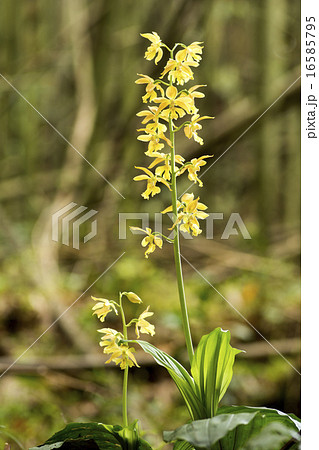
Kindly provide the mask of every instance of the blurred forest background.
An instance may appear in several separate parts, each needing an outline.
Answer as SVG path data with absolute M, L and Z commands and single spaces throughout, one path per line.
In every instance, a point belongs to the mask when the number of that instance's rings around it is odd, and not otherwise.
M 102 421 L 106 423 L 121 423 L 121 376 L 119 367 L 106 366 L 98 344 L 98 320 L 91 315 L 92 295 L 115 299 L 118 291 L 131 290 L 137 293 L 152 310 L 157 331 L 151 342 L 183 361 L 185 355 L 171 247 L 167 244 L 145 261 L 139 237 L 128 232 L 127 240 L 119 240 L 118 213 L 151 212 L 151 218 L 170 203 L 166 192 L 147 202 L 140 196 L 144 185 L 131 181 L 137 172 L 133 165 L 146 165 L 145 145 L 135 139 L 141 122 L 135 113 L 145 108 L 141 100 L 143 89 L 134 83 L 137 72 L 157 77 L 163 67 L 143 58 L 148 41 L 140 37 L 140 33 L 156 31 L 165 43 L 203 41 L 205 46 L 201 66 L 195 70 L 194 84 L 206 84 L 206 98 L 198 101 L 201 115 L 214 115 L 216 120 L 204 123 L 202 134 L 205 142 L 203 147 L 181 136 L 177 143 L 179 152 L 188 158 L 214 153 L 214 161 L 230 148 L 203 177 L 204 187 L 192 190 L 209 207 L 208 212 L 224 213 L 224 219 L 214 222 L 214 240 L 205 240 L 205 234 L 193 240 L 182 239 L 182 253 L 223 296 L 219 294 L 186 262 L 184 268 L 194 342 L 217 326 L 231 330 L 232 345 L 247 352 L 237 357 L 233 380 L 223 403 L 271 406 L 300 415 L 299 393 L 300 377 L 287 361 L 299 370 L 300 349 L 299 272 L 300 179 L 299 40 L 300 2 L 284 0 L 162 0 L 97 0 L 31 1 L 3 0 L 0 4 L 1 70 L 0 87 L 1 204 L 0 215 L 1 264 L 0 279 L 0 369 L 2 373 L 124 252 L 123 256 L 0 379 L 0 449 L 7 440 L 17 449 L 39 444 L 69 421 Z M 188 419 L 177 389 L 164 371 L 138 351 L 137 356 L 142 368 L 131 371 L 129 391 L 130 418 L 139 418 L 147 439 L 155 446 L 161 443 L 161 430 L 174 428 Z M 51 215 L 72 201 L 97 210 L 98 234 L 77 250 L 51 240 Z M 221 236 L 232 211 L 240 214 L 252 238 L 245 241 L 241 234 L 222 241 Z M 226 298 L 287 360 L 283 359 L 222 297 Z M 125 198 L 120 195 L 77 153 L 76 148 Z M 280 96 L 279 100 L 243 135 L 246 130 Z M 180 193 L 190 185 L 186 177 L 180 186 Z M 105 326 L 117 327 L 116 319 L 110 319 Z M 140 225 L 140 221 L 130 221 L 130 225 Z M 136 305 L 132 305 L 130 313 L 135 314 Z M 28 101 L 44 116 L 37 114 Z M 82 237 L 88 232 L 83 225 Z

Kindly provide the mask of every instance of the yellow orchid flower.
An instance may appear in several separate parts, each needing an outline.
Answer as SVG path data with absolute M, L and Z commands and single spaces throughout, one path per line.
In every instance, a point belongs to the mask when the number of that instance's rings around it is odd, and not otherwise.
M 138 368 L 139 367 L 133 354 L 131 353 L 135 351 L 135 349 L 129 347 L 125 344 L 118 344 L 119 340 L 125 338 L 122 334 L 113 329 L 109 328 L 104 328 L 97 331 L 104 334 L 101 339 L 100 346 L 103 347 L 103 353 L 112 355 L 105 363 L 109 363 L 112 361 L 120 365 L 121 369 L 125 369 L 127 366 L 131 367 L 135 364 Z
M 199 223 L 195 215 L 191 214 L 187 216 L 183 216 L 182 222 L 183 220 L 183 222 L 180 226 L 180 230 L 184 232 L 186 232 L 194 236 L 197 236 L 203 232 L 200 228 Z
M 180 55 L 180 59 L 194 62 L 198 62 L 202 59 L 201 55 L 202 53 L 202 49 L 205 48 L 199 44 L 203 44 L 201 42 L 196 41 L 191 44 L 178 52 Z
M 179 174 L 180 175 L 186 171 L 187 169 L 188 173 L 188 179 L 194 182 L 195 183 L 199 182 L 198 183 L 201 188 L 203 185 L 202 181 L 198 178 L 197 173 L 200 169 L 203 166 L 207 164 L 207 163 L 204 159 L 213 157 L 213 155 L 205 155 L 198 158 L 193 158 L 190 162 L 186 163 L 184 167 L 180 169 Z
M 140 338 L 140 333 L 150 334 L 152 337 L 155 333 L 155 326 L 149 323 L 145 318 L 151 316 L 155 313 L 149 311 L 150 306 L 148 306 L 146 310 L 141 314 L 137 320 L 135 327 L 137 338 Z
M 191 110 L 191 114 L 195 114 L 198 112 L 198 108 L 196 108 L 195 103 L 195 99 L 198 98 L 203 98 L 206 96 L 201 92 L 197 90 L 197 89 L 201 87 L 205 87 L 207 85 L 196 85 L 187 90 L 187 94 L 186 92 L 181 92 L 180 96 L 183 97 L 187 97 L 191 99 L 192 101 L 192 105 L 190 109 Z
M 115 330 L 110 328 L 105 328 L 97 330 L 97 331 L 104 334 L 105 335 L 101 337 L 101 340 L 99 344 L 102 347 L 104 347 L 103 352 L 105 353 L 109 350 L 118 348 L 117 347 L 117 342 L 119 338 L 123 338 L 123 335 Z M 109 349 L 107 350 L 104 349 Z
M 178 85 L 182 85 L 190 80 L 194 78 L 193 73 L 190 67 L 196 67 L 199 65 L 198 62 L 190 61 L 185 61 L 183 50 L 176 53 L 175 59 L 170 58 L 167 63 L 162 73 L 160 78 L 162 78 L 168 73 L 170 78 L 173 83 L 177 82 Z
M 141 36 L 151 41 L 151 45 L 148 47 L 146 52 L 145 53 L 145 57 L 147 60 L 151 60 L 155 58 L 155 64 L 157 64 L 161 59 L 163 55 L 163 50 L 162 52 L 161 46 L 163 45 L 161 39 L 157 33 L 155 32 L 151 32 L 153 33 L 147 33 L 141 34 Z
M 153 101 L 157 96 L 156 89 L 159 90 L 162 96 L 164 95 L 164 91 L 162 87 L 160 86 L 159 82 L 155 82 L 154 79 L 147 75 L 141 74 L 137 75 L 141 77 L 139 79 L 134 82 L 137 84 L 146 84 L 146 93 L 142 98 L 144 103 L 148 103 L 147 102 L 149 98 L 149 101 Z
M 196 86 L 192 86 L 191 88 L 186 91 L 188 92 L 182 91 L 180 94 L 180 98 L 185 97 L 187 98 L 187 100 L 189 107 L 189 113 L 192 114 L 197 114 L 198 110 L 195 105 L 195 99 L 198 98 L 202 98 L 206 95 L 199 91 L 197 91 L 198 88 L 207 86 L 205 85 L 207 84 L 197 84 Z
M 141 194 L 143 198 L 148 200 L 151 193 L 152 197 L 162 191 L 161 190 L 155 183 L 160 182 L 164 184 L 171 190 L 169 183 L 163 178 L 156 175 L 146 168 L 136 166 L 135 168 L 145 171 L 145 175 L 139 175 L 133 178 L 134 181 L 138 181 L 145 180 L 147 181 L 147 187 L 145 191 Z
M 115 348 L 104 351 L 104 353 L 111 354 L 110 358 L 106 361 L 106 364 L 110 363 L 112 360 L 116 365 L 120 364 L 120 368 L 123 370 L 127 367 L 131 367 L 135 365 L 135 366 L 140 367 L 137 362 L 133 353 L 135 350 L 134 348 L 130 348 L 126 345 L 123 344 L 119 345 Z
M 168 120 L 170 114 L 172 119 L 178 119 L 179 117 L 183 117 L 186 113 L 191 114 L 193 106 L 193 100 L 188 96 L 178 96 L 178 89 L 174 86 L 169 86 L 166 90 L 166 97 L 159 97 L 153 100 L 155 103 L 159 103 L 159 109 L 161 113 L 162 118 L 166 118 Z
M 167 156 L 164 160 L 160 157 L 156 158 L 153 162 L 149 167 L 154 166 L 155 161 L 157 161 L 156 164 L 158 164 L 159 160 L 164 161 L 164 165 L 162 166 L 158 166 L 155 170 L 155 174 L 169 181 L 171 178 L 171 167 L 170 163 L 169 158 L 170 155 L 167 155 Z
M 178 212 L 176 221 L 170 229 L 173 229 L 176 225 L 180 224 L 180 230 L 188 233 L 194 236 L 198 236 L 202 231 L 199 226 L 199 223 L 197 219 L 205 219 L 209 215 L 202 211 L 207 209 L 207 206 L 199 202 L 199 197 L 196 199 L 194 199 L 194 194 L 185 193 L 181 198 L 181 202 L 177 201 Z M 172 212 L 172 206 L 170 206 L 161 212 L 164 214 L 168 212 Z
M 97 298 L 92 296 L 90 297 L 94 300 L 99 302 L 92 307 L 93 313 L 93 315 L 96 314 L 100 321 L 104 322 L 105 318 L 109 312 L 113 309 L 116 314 L 118 314 L 117 310 L 113 302 L 106 299 L 101 298 Z
M 155 174 L 162 177 L 167 180 L 171 180 L 171 165 L 170 163 L 171 159 L 171 155 L 169 154 L 160 153 L 156 155 L 156 159 L 147 167 L 152 168 L 156 165 L 164 161 L 164 165 L 162 166 L 157 167 L 155 171 Z M 175 163 L 182 164 L 184 160 L 184 158 L 180 155 L 175 155 Z M 176 170 L 176 168 L 173 169 Z
M 160 129 L 163 129 L 163 125 L 159 121 L 160 117 L 166 120 L 166 118 L 161 116 L 161 109 L 156 106 L 148 106 L 149 110 L 143 110 L 136 114 L 139 117 L 143 117 L 144 115 L 144 119 L 142 120 L 142 124 L 145 124 L 151 121 L 154 122 L 148 125 L 148 129 L 151 131 L 156 131 Z
M 145 258 L 148 258 L 150 253 L 154 252 L 156 248 L 156 246 L 161 249 L 163 244 L 163 243 L 162 239 L 158 236 L 153 234 L 151 228 L 146 228 L 146 230 L 142 229 L 142 228 L 130 226 L 130 229 L 134 231 L 140 231 L 148 235 L 144 237 L 141 243 L 143 247 L 149 246 L 148 247 L 145 252 Z
M 156 153 L 164 148 L 165 144 L 161 142 L 160 143 L 161 137 L 161 135 L 155 131 L 151 132 L 147 132 L 146 129 L 139 129 L 136 131 L 146 131 L 147 134 L 143 134 L 138 136 L 137 139 L 143 142 L 148 142 L 148 148 L 147 152 L 144 153 L 149 156 L 150 156 Z
M 167 131 L 167 126 L 159 121 L 160 118 L 163 118 L 161 112 L 161 110 L 158 114 L 156 128 L 156 132 L 154 129 L 153 124 L 149 123 L 146 125 L 145 129 L 141 129 L 137 131 L 139 131 L 143 130 L 144 131 L 148 134 L 156 134 L 161 135 L 162 140 L 163 138 L 171 147 L 171 141 L 166 137 L 164 133 Z
M 198 219 L 205 219 L 209 215 L 201 211 L 208 209 L 207 206 L 199 202 L 199 197 L 196 199 L 194 199 L 194 194 L 189 194 L 187 193 L 182 196 L 181 200 L 183 205 L 182 215 L 180 229 L 181 231 L 185 231 L 192 235 L 196 236 L 202 232 L 199 226 Z
M 148 150 L 144 153 L 149 156 L 157 156 L 153 154 L 156 153 L 160 150 L 164 148 L 164 144 L 159 141 L 164 140 L 171 148 L 171 141 L 166 137 L 164 133 L 167 129 L 166 125 L 159 123 L 158 129 L 154 130 L 147 125 L 146 128 L 139 129 L 136 131 L 143 131 L 147 134 L 143 134 L 137 137 L 137 139 L 143 142 L 148 142 Z
M 214 117 L 208 116 L 202 116 L 201 118 L 199 114 L 196 114 L 192 116 L 190 123 L 185 125 L 184 128 L 184 132 L 186 136 L 189 139 L 193 138 L 197 142 L 202 146 L 204 142 L 202 138 L 197 135 L 197 130 L 198 132 L 201 128 L 202 130 L 202 125 L 198 123 L 202 120 L 207 119 L 214 119 Z
M 181 205 L 184 209 L 184 212 L 188 213 L 189 212 L 193 212 L 197 210 L 206 210 L 207 206 L 202 203 L 199 202 L 199 196 L 198 198 L 194 200 L 194 194 L 192 193 L 185 193 L 181 198 Z M 206 218 L 208 215 L 206 213 L 202 213 L 203 217 L 199 216 L 199 218 Z

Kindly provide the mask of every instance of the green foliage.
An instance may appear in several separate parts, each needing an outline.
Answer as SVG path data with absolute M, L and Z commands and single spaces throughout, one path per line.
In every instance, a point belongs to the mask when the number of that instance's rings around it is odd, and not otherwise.
M 232 368 L 234 363 L 235 355 L 241 351 L 231 347 L 230 342 L 230 332 L 217 327 L 214 331 L 202 337 L 198 346 L 195 352 L 191 369 L 192 377 L 180 363 L 170 356 L 149 343 L 142 341 L 132 341 L 139 344 L 145 352 L 151 354 L 158 364 L 166 368 L 176 384 L 184 399 L 192 418 L 199 419 L 210 418 L 216 414 L 219 401 L 224 395 L 231 380 L 233 372 Z
M 29 450 L 43 449 L 41 450 L 48 450 L 60 448 L 65 444 L 70 448 L 80 448 L 105 450 L 114 448 L 115 449 L 121 448 L 127 450 L 150 450 L 151 448 L 148 443 L 139 437 L 137 421 L 125 428 L 117 425 L 106 425 L 99 423 L 73 423 L 69 424 L 62 430 L 56 433 L 42 445 L 35 447 Z
M 193 446 L 197 449 L 227 450 L 233 448 L 250 450 L 259 448 L 265 450 L 280 450 L 284 444 L 292 440 L 293 448 L 298 449 L 300 422 L 296 417 L 274 409 L 242 406 L 225 406 L 218 409 L 218 404 L 224 395 L 232 379 L 235 356 L 241 351 L 231 347 L 230 342 L 230 333 L 217 327 L 214 331 L 202 337 L 194 355 L 191 369 L 192 377 L 179 362 L 164 352 L 144 341 L 132 341 L 140 344 L 143 350 L 153 356 L 157 363 L 166 368 L 175 382 L 185 401 L 192 418 L 197 420 L 182 426 L 171 432 L 164 432 L 164 440 L 167 442 L 178 441 L 173 448 L 178 449 L 189 449 Z
M 280 450 L 282 446 L 292 441 L 292 448 L 299 449 L 300 434 L 300 421 L 275 409 L 246 407 L 244 406 L 233 407 L 223 407 L 218 410 L 218 415 L 210 419 L 195 421 L 182 426 L 171 432 L 164 432 L 164 441 L 169 442 L 176 440 L 186 441 L 197 449 L 227 450 L 235 448 L 245 450 Z
M 177 441 L 174 445 L 174 450 L 192 450 L 194 449 L 193 444 L 192 446 L 189 442 L 183 441 Z
M 242 351 L 231 347 L 230 342 L 230 332 L 222 330 L 221 328 L 216 328 L 214 331 L 202 337 L 194 355 L 191 371 L 195 383 L 197 394 L 202 404 L 205 408 L 205 417 L 212 417 L 217 414 L 218 404 L 224 395 L 231 381 L 233 373 L 233 366 L 236 354 Z
M 164 432 L 164 441 L 169 442 L 176 440 L 183 440 L 188 442 L 196 448 L 204 449 L 209 448 L 215 448 L 215 444 L 218 442 L 230 432 L 237 428 L 240 425 L 246 425 L 251 421 L 252 421 L 256 413 L 244 413 L 236 415 L 226 414 L 219 415 L 209 419 L 199 420 L 186 424 L 171 432 Z
M 145 341 L 131 341 L 137 343 L 141 346 L 144 351 L 152 356 L 158 364 L 166 368 L 179 390 L 186 404 L 192 419 L 200 418 L 206 412 L 197 395 L 194 380 L 183 366 L 176 360 L 165 352 L 160 350 L 151 344 Z
M 291 442 L 290 450 L 297 450 L 301 449 L 300 444 L 301 439 L 299 434 L 295 431 L 279 422 L 273 422 L 266 426 L 255 436 L 248 440 L 243 449 L 244 450 L 269 450 L 280 449 L 289 442 Z
M 246 412 L 249 413 L 258 412 L 262 413 L 258 416 L 257 416 L 254 422 L 255 424 L 259 423 L 259 427 L 266 425 L 275 421 L 283 424 L 299 431 L 301 430 L 301 424 L 299 419 L 295 415 L 291 414 L 287 414 L 281 411 L 274 409 L 263 407 L 237 406 L 224 406 L 218 409 L 218 414 L 238 414 Z
M 120 444 L 122 449 L 131 450 L 151 450 L 150 445 L 139 437 L 138 421 L 136 420 L 131 424 L 126 427 L 108 425 L 104 425 L 106 429 L 110 431 Z

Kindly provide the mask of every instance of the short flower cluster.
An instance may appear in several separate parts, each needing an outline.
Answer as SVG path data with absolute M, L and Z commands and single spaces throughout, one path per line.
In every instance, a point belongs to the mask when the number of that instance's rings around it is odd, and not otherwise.
M 123 333 L 111 328 L 104 328 L 97 330 L 104 335 L 101 337 L 100 346 L 103 347 L 103 352 L 111 357 L 105 363 L 109 363 L 112 361 L 124 370 L 125 368 L 135 366 L 139 367 L 134 354 L 135 350 L 134 348 L 130 348 L 127 342 L 127 330 L 130 326 L 135 325 L 135 332 L 138 339 L 140 338 L 140 333 L 150 334 L 152 337 L 155 333 L 155 327 L 145 319 L 151 316 L 155 313 L 149 311 L 149 306 L 138 317 L 133 319 L 126 325 L 124 312 L 122 304 L 122 297 L 125 296 L 130 302 L 134 303 L 141 304 L 142 300 L 134 292 L 122 292 L 120 295 L 119 302 L 102 298 L 91 297 L 93 300 L 97 302 L 92 308 L 94 316 L 95 313 L 101 322 L 104 322 L 107 315 L 112 311 L 118 315 L 118 310 L 120 310 L 123 323 Z
M 148 109 L 140 111 L 137 116 L 142 118 L 143 127 L 137 130 L 143 133 L 138 136 L 139 140 L 147 143 L 147 150 L 145 154 L 154 160 L 146 167 L 135 167 L 145 173 L 135 176 L 134 181 L 146 181 L 146 190 L 141 194 L 144 199 L 148 199 L 160 193 L 162 185 L 166 186 L 172 193 L 172 195 L 176 195 L 176 177 L 188 173 L 188 179 L 202 188 L 203 184 L 198 175 L 201 168 L 212 155 L 205 155 L 185 163 L 184 157 L 175 153 L 174 134 L 183 129 L 186 137 L 202 145 L 204 140 L 197 133 L 202 129 L 201 120 L 214 118 L 210 116 L 200 116 L 199 111 L 195 104 L 196 99 L 204 98 L 204 94 L 199 90 L 206 85 L 195 85 L 187 89 L 183 85 L 194 79 L 193 68 L 199 66 L 203 47 L 201 42 L 194 42 L 187 46 L 179 42 L 171 49 L 164 43 L 156 32 L 140 34 L 151 42 L 145 53 L 145 58 L 150 61 L 154 59 L 157 65 L 163 57 L 163 49 L 169 50 L 169 57 L 159 78 L 154 79 L 144 74 L 138 74 L 137 84 L 145 85 L 145 94 L 142 98 L 144 103 L 149 103 Z M 201 233 L 198 220 L 208 216 L 201 211 L 207 207 L 199 202 L 199 197 L 194 200 L 194 194 L 185 194 L 178 204 L 178 211 L 171 206 L 167 208 L 162 212 L 174 212 L 177 216 L 173 227 L 196 236 Z M 142 241 L 142 245 L 148 247 L 145 253 L 146 259 L 157 247 L 162 248 L 162 239 L 148 228 L 142 231 L 147 235 Z M 187 121 L 180 121 L 186 116 L 190 116 Z M 183 86 L 180 90 L 176 86 Z M 169 152 L 164 152 L 166 147 Z M 137 230 L 137 226 L 131 228 Z

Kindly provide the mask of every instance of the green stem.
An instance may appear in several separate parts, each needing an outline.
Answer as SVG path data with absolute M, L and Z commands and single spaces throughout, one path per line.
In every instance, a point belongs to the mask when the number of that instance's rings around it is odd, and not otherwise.
M 187 162 L 185 163 L 181 166 L 179 167 L 177 171 L 175 171 L 175 175 L 176 177 L 178 173 L 188 165 L 192 165 L 191 164 L 190 162 Z
M 182 270 L 180 250 L 180 246 L 178 226 L 173 229 L 175 230 L 174 243 L 174 255 L 178 288 L 180 303 L 181 311 L 182 315 L 183 327 L 186 343 L 188 355 L 191 364 L 193 357 L 194 353 L 189 322 L 184 286 Z M 176 184 L 175 161 L 175 138 L 173 130 L 172 120 L 173 119 L 169 118 L 170 139 L 172 143 L 171 153 L 172 169 L 173 167 L 172 174 L 171 186 L 172 190 L 172 206 L 174 217 L 174 224 L 177 219 L 177 188 Z
M 127 364 L 124 370 L 123 383 L 122 404 L 122 406 L 123 426 L 126 427 L 128 426 L 127 397 L 129 396 L 127 395 L 128 389 L 128 372 L 129 368 Z M 120 309 L 123 326 L 123 332 L 124 340 L 127 340 L 127 328 L 125 316 L 124 311 L 122 304 L 122 293 L 120 293 Z
M 178 132 L 179 130 L 187 124 L 188 124 L 192 123 L 190 121 L 186 121 L 183 123 L 178 127 L 173 130 L 174 133 Z
M 155 237 L 155 235 L 160 235 L 162 237 L 170 243 L 174 243 L 174 240 L 172 240 L 166 236 L 159 232 L 155 232 L 153 233 Z
M 123 393 L 122 408 L 123 422 L 123 426 L 126 427 L 128 426 L 128 420 L 127 405 L 127 401 L 128 381 L 128 372 L 129 368 L 127 365 L 124 370 L 123 383 Z

